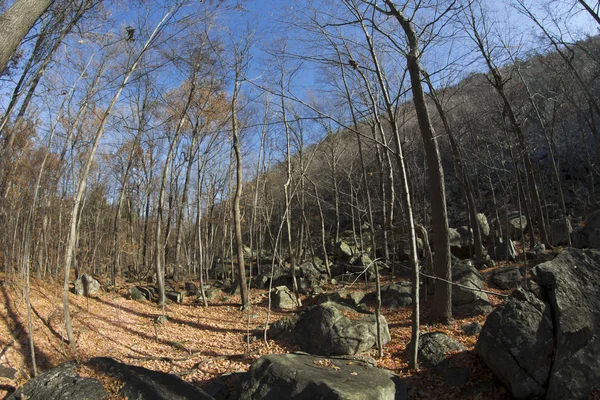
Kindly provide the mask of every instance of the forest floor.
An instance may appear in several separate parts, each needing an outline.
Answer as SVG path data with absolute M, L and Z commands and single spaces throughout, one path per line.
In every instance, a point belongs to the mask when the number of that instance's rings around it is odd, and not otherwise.
M 283 343 L 262 339 L 246 340 L 258 329 L 263 329 L 266 321 L 268 300 L 266 289 L 251 289 L 252 306 L 249 311 L 239 311 L 239 297 L 222 294 L 210 302 L 208 308 L 203 307 L 191 296 L 181 304 L 170 303 L 165 310 L 168 322 L 156 323 L 163 310 L 154 303 L 129 300 L 126 295 L 130 284 L 123 283 L 117 293 L 103 292 L 89 297 L 70 295 L 70 307 L 76 341 L 73 349 L 65 341 L 62 301 L 62 283 L 32 278 L 31 291 L 32 317 L 37 365 L 41 372 L 66 361 L 75 359 L 80 362 L 82 375 L 93 375 L 93 371 L 85 367 L 85 362 L 94 357 L 110 357 L 125 363 L 180 375 L 183 379 L 202 387 L 212 379 L 224 373 L 246 371 L 252 362 L 262 355 L 273 353 L 286 353 L 297 349 Z M 473 351 L 477 336 L 467 336 L 460 328 L 465 324 L 475 321 L 484 323 L 486 316 L 455 320 L 449 325 L 421 325 L 421 332 L 434 331 L 445 332 L 464 345 L 468 350 L 450 356 L 452 365 L 469 370 L 467 382 L 459 386 L 450 386 L 443 377 L 431 370 L 410 371 L 403 351 L 410 340 L 411 312 L 409 307 L 392 310 L 382 309 L 388 322 L 392 339 L 384 348 L 384 357 L 377 362 L 379 366 L 391 370 L 406 380 L 412 398 L 431 398 L 459 399 L 468 398 L 507 399 L 511 396 L 495 380 L 492 373 Z M 27 325 L 27 314 L 21 281 L 0 275 L 0 366 L 17 370 L 14 379 L 0 377 L 0 399 L 33 376 Z M 117 399 L 118 384 L 104 379 L 103 383 L 112 394 L 111 398 Z M 272 310 L 270 317 L 270 323 L 291 313 Z M 362 284 L 355 284 L 346 290 L 373 290 Z M 427 320 L 429 305 L 425 302 L 422 308 L 423 321 Z M 501 302 L 501 298 L 491 295 L 490 300 L 495 306 Z M 377 357 L 374 350 L 370 356 Z

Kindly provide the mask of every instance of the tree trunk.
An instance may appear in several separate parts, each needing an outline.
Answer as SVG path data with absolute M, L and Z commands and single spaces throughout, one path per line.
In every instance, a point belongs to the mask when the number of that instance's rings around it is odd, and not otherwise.
M 481 232 L 477 217 L 477 210 L 473 194 L 473 190 L 465 162 L 466 158 L 461 156 L 460 150 L 455 138 L 446 114 L 440 99 L 437 94 L 428 74 L 424 71 L 422 71 L 426 83 L 429 89 L 429 94 L 432 99 L 442 121 L 445 130 L 448 136 L 451 147 L 452 154 L 455 161 L 456 169 L 456 176 L 464 191 L 467 201 L 467 206 L 470 217 L 471 226 L 473 233 L 475 253 L 475 261 L 480 264 L 484 261 L 483 246 Z
M 397 148 L 396 157 L 400 174 L 401 194 L 401 202 L 406 214 L 406 227 L 409 237 L 409 262 L 413 273 L 412 292 L 413 301 L 411 338 L 414 348 L 409 361 L 409 368 L 414 369 L 418 369 L 418 358 L 417 360 L 419 338 L 420 322 L 419 287 L 419 264 L 417 258 L 416 234 L 407 168 L 404 156 L 403 147 L 400 138 L 400 133 L 396 121 L 393 104 L 390 97 L 379 61 L 372 40 L 361 18 L 361 27 L 368 42 L 370 54 L 374 64 L 377 78 L 385 104 L 390 124 L 393 132 L 395 144 Z M 371 90 L 368 91 L 372 107 L 376 108 L 377 103 Z M 374 115 L 379 120 L 378 114 L 376 112 Z M 381 121 L 377 121 L 378 125 L 382 125 Z M 363 75 L 363 81 L 368 82 Z
M 193 69 L 190 79 L 190 87 L 186 100 L 180 113 L 179 120 L 169 147 L 161 177 L 160 188 L 158 196 L 157 208 L 155 246 L 154 245 L 155 255 L 155 271 L 157 276 L 158 296 L 158 304 L 163 307 L 163 313 L 166 302 L 164 280 L 165 258 L 165 238 L 162 232 L 162 224 L 166 190 L 168 177 L 170 173 L 170 169 L 183 127 L 187 117 L 187 113 L 196 92 L 196 79 L 200 65 L 196 64 Z
M 433 231 L 434 253 L 434 270 L 438 279 L 435 284 L 434 302 L 431 315 L 432 319 L 448 324 L 452 317 L 452 286 L 448 283 L 451 279 L 450 260 L 450 251 L 444 179 L 443 170 L 436 136 L 430 118 L 421 81 L 421 73 L 419 63 L 420 54 L 418 38 L 412 26 L 412 22 L 403 15 L 390 0 L 385 0 L 392 14 L 396 19 L 404 31 L 409 45 L 409 50 L 407 54 L 407 66 L 410 77 L 414 102 L 420 131 L 423 138 L 428 168 L 431 199 L 431 210 Z
M 55 0 L 16 0 L 11 7 L 0 16 L 0 76 L 4 73 L 11 58 L 25 36 L 31 29 L 35 23 L 39 18 L 52 4 Z
M 239 141 L 238 123 L 237 118 L 237 98 L 240 88 L 240 83 L 236 72 L 236 79 L 234 93 L 231 104 L 232 112 L 232 146 L 235 154 L 236 166 L 236 187 L 233 200 L 233 212 L 237 261 L 237 269 L 240 288 L 241 303 L 242 309 L 247 309 L 249 305 L 248 291 L 245 272 L 245 264 L 243 247 L 241 223 L 242 217 L 240 207 L 240 199 L 242 194 L 243 176 L 243 170 L 241 148 Z
M 289 188 L 291 183 L 292 177 L 290 142 L 290 131 L 286 116 L 286 107 L 284 99 L 284 76 L 282 72 L 280 85 L 281 87 L 281 102 L 283 121 L 285 131 L 286 143 L 286 156 L 287 178 L 286 182 L 284 183 L 285 203 L 285 212 L 289 259 L 290 259 L 290 277 L 292 281 L 293 290 L 295 297 L 298 308 L 302 305 L 299 296 L 299 294 L 295 268 L 296 264 L 295 257 L 292 246 L 291 217 L 291 197 Z

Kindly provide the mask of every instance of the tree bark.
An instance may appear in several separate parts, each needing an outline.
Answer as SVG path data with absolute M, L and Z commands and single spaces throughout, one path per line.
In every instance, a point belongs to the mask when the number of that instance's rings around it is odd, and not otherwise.
M 402 28 L 408 41 L 409 49 L 406 55 L 407 61 L 407 66 L 410 77 L 414 102 L 420 131 L 423 138 L 428 168 L 431 199 L 431 210 L 433 231 L 434 253 L 434 270 L 437 277 L 442 279 L 436 281 L 435 285 L 434 302 L 431 315 L 432 319 L 447 324 L 452 319 L 452 286 L 448 283 L 451 279 L 450 260 L 450 252 L 444 178 L 439 149 L 435 133 L 429 115 L 421 80 L 421 73 L 419 63 L 420 54 L 418 38 L 412 26 L 412 22 L 403 15 L 390 0 L 384 0 L 390 10 L 390 14 L 396 19 Z
M 25 36 L 44 12 L 51 6 L 54 0 L 16 0 L 11 7 L 0 16 L 0 76 L 4 73 L 10 60 Z
M 234 151 L 236 164 L 236 187 L 233 200 L 233 212 L 237 261 L 237 269 L 240 288 L 241 304 L 242 309 L 247 309 L 249 305 L 248 291 L 245 272 L 245 262 L 244 258 L 242 234 L 241 223 L 242 217 L 240 207 L 240 199 L 242 194 L 243 176 L 243 169 L 241 149 L 239 141 L 239 136 L 237 116 L 237 96 L 240 89 L 240 85 L 238 73 L 236 69 L 236 79 L 234 93 L 231 104 L 232 112 L 232 146 Z

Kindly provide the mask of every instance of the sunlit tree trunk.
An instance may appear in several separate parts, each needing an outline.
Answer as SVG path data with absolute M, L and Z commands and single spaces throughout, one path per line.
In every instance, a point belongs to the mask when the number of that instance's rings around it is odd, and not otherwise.
M 412 87 L 412 91 L 419 128 L 423 139 L 429 176 L 434 250 L 434 270 L 438 279 L 435 284 L 434 302 L 431 315 L 432 319 L 448 324 L 452 317 L 452 289 L 450 283 L 451 279 L 450 260 L 450 251 L 444 177 L 437 139 L 430 118 L 421 80 L 419 40 L 413 27 L 413 22 L 407 18 L 402 12 L 398 10 L 391 0 L 384 0 L 389 10 L 388 14 L 395 18 L 403 30 L 408 42 L 409 49 L 406 54 L 408 70 Z

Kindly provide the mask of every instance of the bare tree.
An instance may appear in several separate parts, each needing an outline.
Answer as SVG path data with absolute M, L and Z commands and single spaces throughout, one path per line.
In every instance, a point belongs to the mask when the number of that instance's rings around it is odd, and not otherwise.
M 410 77 L 413 97 L 418 123 L 423 140 L 428 168 L 431 199 L 431 208 L 433 232 L 434 254 L 434 270 L 438 279 L 435 284 L 434 303 L 432 310 L 432 319 L 448 324 L 452 316 L 452 288 L 448 282 L 451 281 L 450 262 L 450 250 L 444 177 L 437 137 L 430 119 L 429 112 L 422 83 L 420 62 L 421 54 L 419 39 L 411 19 L 406 16 L 392 0 L 384 0 L 387 9 L 375 6 L 378 11 L 395 19 L 403 30 L 408 44 L 408 49 L 406 53 L 407 67 Z M 454 1 L 442 12 L 443 16 L 454 7 Z
M 243 171 L 242 156 L 240 140 L 240 128 L 238 118 L 238 98 L 240 93 L 242 81 L 245 79 L 245 72 L 248 67 L 249 44 L 245 43 L 242 47 L 234 46 L 234 88 L 231 100 L 231 118 L 232 140 L 232 148 L 235 154 L 236 176 L 236 186 L 232 203 L 237 260 L 237 269 L 240 288 L 241 304 L 242 309 L 247 309 L 249 305 L 248 289 L 246 279 L 245 264 L 241 222 L 242 224 L 242 216 L 240 206 L 240 201 L 242 193 L 243 181 Z

